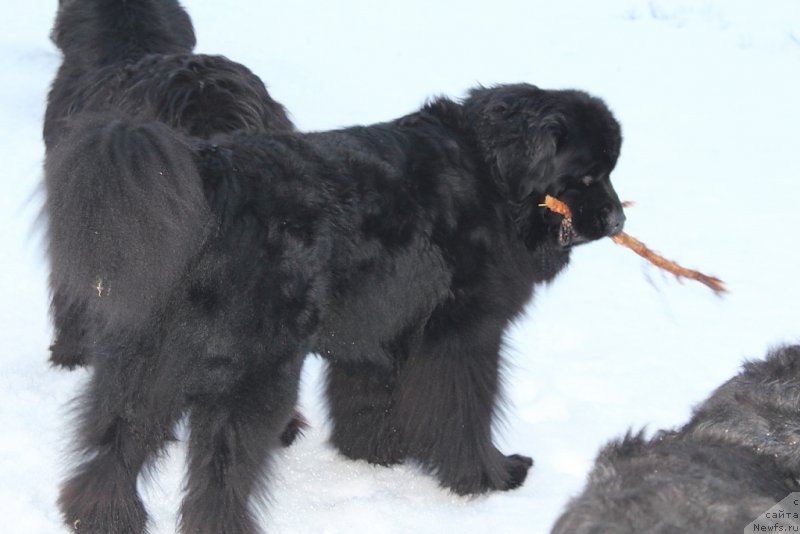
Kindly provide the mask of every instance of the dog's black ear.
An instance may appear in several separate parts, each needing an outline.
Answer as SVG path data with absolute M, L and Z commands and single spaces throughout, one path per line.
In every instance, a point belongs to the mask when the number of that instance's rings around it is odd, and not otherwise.
M 544 194 L 555 178 L 555 158 L 567 137 L 567 132 L 564 117 L 559 113 L 554 112 L 545 117 L 533 127 L 528 142 L 530 149 L 528 172 L 522 177 L 517 185 L 517 198 L 521 200 L 538 191 Z
M 468 121 L 472 124 L 498 192 L 511 202 L 519 202 L 534 191 L 540 184 L 542 190 L 546 189 L 545 182 L 552 178 L 553 160 L 566 134 L 565 119 L 560 110 L 559 102 L 551 97 L 549 92 L 527 84 L 517 84 L 486 89 L 479 88 L 472 91 L 464 103 Z
M 504 183 L 510 200 L 519 202 L 538 191 L 544 192 L 553 178 L 555 157 L 567 136 L 563 116 L 555 111 L 543 117 L 524 117 L 519 139 L 505 146 L 498 148 L 496 164 L 498 173 Z

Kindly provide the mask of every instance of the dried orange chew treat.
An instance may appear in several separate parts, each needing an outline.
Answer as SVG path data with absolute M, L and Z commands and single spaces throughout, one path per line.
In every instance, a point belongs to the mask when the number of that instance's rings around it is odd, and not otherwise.
M 616 244 L 624 246 L 630 249 L 656 266 L 669 272 L 680 278 L 686 278 L 697 281 L 705 285 L 718 294 L 727 292 L 723 282 L 718 278 L 706 275 L 698 271 L 685 268 L 673 261 L 667 259 L 659 255 L 650 249 L 640 241 L 624 232 L 621 232 L 611 238 Z
M 563 202 L 549 195 L 546 194 L 544 204 L 540 204 L 541 207 L 547 207 L 548 209 L 565 217 L 565 218 L 572 219 L 572 214 L 570 208 Z
M 694 270 L 688 269 L 676 263 L 661 256 L 650 249 L 642 242 L 624 232 L 620 233 L 610 238 L 617 244 L 627 247 L 656 266 L 671 273 L 677 277 L 695 280 L 705 285 L 718 294 L 723 293 L 727 291 L 722 281 L 717 278 L 709 276 Z M 548 195 L 541 206 L 546 207 L 552 211 L 560 214 L 569 219 L 572 217 L 571 211 L 567 205 L 554 197 Z

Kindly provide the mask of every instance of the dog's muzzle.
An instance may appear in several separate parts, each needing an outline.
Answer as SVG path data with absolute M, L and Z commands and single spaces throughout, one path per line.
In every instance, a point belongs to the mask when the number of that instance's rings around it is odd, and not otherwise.
M 613 206 L 609 205 L 604 207 L 600 210 L 600 215 L 594 223 L 591 232 L 583 233 L 577 230 L 573 220 L 566 217 L 562 219 L 559 229 L 558 240 L 560 246 L 566 248 L 596 240 L 605 237 L 611 237 L 617 235 L 623 230 L 626 217 L 621 206 Z

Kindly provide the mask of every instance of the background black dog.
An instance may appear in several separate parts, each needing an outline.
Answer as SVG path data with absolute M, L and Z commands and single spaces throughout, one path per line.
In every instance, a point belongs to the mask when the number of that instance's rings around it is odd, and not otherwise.
M 741 532 L 747 525 L 799 487 L 800 461 L 800 346 L 789 346 L 771 352 L 765 360 L 746 363 L 741 373 L 721 386 L 697 408 L 688 424 L 676 431 L 660 431 L 649 441 L 640 434 L 612 442 L 600 452 L 583 494 L 572 501 L 553 529 L 553 534 L 707 532 Z
M 185 19 L 174 2 L 75 0 L 63 4 L 54 35 L 76 68 L 63 67 L 54 86 L 47 126 L 46 182 L 49 249 L 56 314 L 73 311 L 83 336 L 80 346 L 94 372 L 81 406 L 79 441 L 85 460 L 61 489 L 60 505 L 66 521 L 86 532 L 143 532 L 147 517 L 136 491 L 136 476 L 172 437 L 174 422 L 187 413 L 190 429 L 187 490 L 180 514 L 184 533 L 257 533 L 248 505 L 265 478 L 270 454 L 291 422 L 302 360 L 307 352 L 319 352 L 330 362 L 327 386 L 335 445 L 348 456 L 386 465 L 412 458 L 433 473 L 443 485 L 462 495 L 519 486 L 532 462 L 528 457 L 502 454 L 491 442 L 503 332 L 529 299 L 536 284 L 552 280 L 567 263 L 572 245 L 619 232 L 625 216 L 608 178 L 620 152 L 619 126 L 602 101 L 577 91 L 546 91 L 525 84 L 473 90 L 463 104 L 442 98 L 401 119 L 382 124 L 314 134 L 268 133 L 276 105 L 259 89 L 263 102 L 244 105 L 238 121 L 235 104 L 221 110 L 199 96 L 185 107 L 160 104 L 185 101 L 187 85 L 202 94 L 207 78 L 160 88 L 160 80 L 184 80 L 183 62 L 199 61 L 192 56 L 130 58 L 131 50 L 180 52 L 191 45 Z M 572 232 L 563 232 L 560 217 L 538 207 L 546 193 L 568 202 L 574 214 Z M 97 29 L 95 41 L 67 30 L 70 23 Z M 159 65 L 159 76 L 134 74 L 152 63 Z M 248 72 L 217 59 L 261 88 Z
M 116 114 L 161 122 L 175 131 L 203 138 L 219 133 L 237 130 L 260 131 L 289 131 L 294 129 L 283 107 L 271 98 L 261 80 L 245 67 L 224 57 L 191 54 L 196 41 L 190 17 L 175 0 L 62 0 L 52 39 L 63 52 L 63 62 L 50 92 L 44 126 L 44 138 L 48 150 L 56 145 L 68 127 L 65 123 L 75 114 L 112 109 Z M 52 307 L 56 338 L 51 348 L 51 362 L 70 368 L 84 363 L 84 338 L 86 327 L 81 304 L 57 291 L 53 295 Z M 141 275 L 159 277 L 159 262 L 170 262 L 169 256 L 143 259 L 133 250 L 128 250 L 126 258 L 120 260 L 132 269 L 142 268 Z M 148 221 L 143 216 L 140 221 L 145 242 L 159 235 L 158 228 L 147 227 Z M 142 260 L 151 262 L 145 270 Z M 128 202 L 120 195 L 120 203 Z

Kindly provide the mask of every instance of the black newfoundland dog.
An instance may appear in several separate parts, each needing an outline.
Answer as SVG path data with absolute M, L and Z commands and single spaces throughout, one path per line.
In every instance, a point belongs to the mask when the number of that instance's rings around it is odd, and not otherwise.
M 327 391 L 333 425 L 331 441 L 346 456 L 386 465 L 411 459 L 431 472 L 444 486 L 461 495 L 515 488 L 524 481 L 532 459 L 500 452 L 492 442 L 492 423 L 498 396 L 503 332 L 531 297 L 535 285 L 550 281 L 566 266 L 572 246 L 621 231 L 625 216 L 609 180 L 620 150 L 620 127 L 602 101 L 578 91 L 547 91 L 525 84 L 473 90 L 461 104 L 441 97 L 408 116 L 386 123 L 323 133 L 295 134 L 285 114 L 248 70 L 223 58 L 191 55 L 193 40 L 189 19 L 174 0 L 63 0 L 53 35 L 65 58 L 51 92 L 46 120 L 46 207 L 53 307 L 57 337 L 52 359 L 62 365 L 90 364 L 94 372 L 80 405 L 78 440 L 82 462 L 62 487 L 59 503 L 66 522 L 82 533 L 143 533 L 147 516 L 136 490 L 137 476 L 173 437 L 174 424 L 186 414 L 190 429 L 186 493 L 181 509 L 182 533 L 237 534 L 260 532 L 249 507 L 266 479 L 271 452 L 298 429 L 294 409 L 303 357 L 314 351 L 328 360 Z M 537 206 L 548 193 L 568 202 L 575 216 L 571 232 L 561 229 L 561 217 Z
M 63 53 L 63 62 L 50 92 L 44 127 L 44 140 L 49 151 L 69 129 L 74 116 L 99 111 L 160 122 L 172 130 L 188 136 L 206 138 L 214 134 L 244 130 L 255 132 L 274 131 L 292 131 L 293 127 L 283 107 L 272 99 L 260 79 L 243 66 L 220 56 L 194 55 L 195 35 L 188 15 L 175 0 L 61 0 L 59 14 L 51 37 Z M 56 290 L 53 300 L 54 321 L 57 336 L 52 348 L 52 363 L 71 368 L 85 363 L 87 325 L 83 314 L 84 304 L 66 294 Z M 150 226 L 141 230 L 148 240 L 160 233 Z M 163 257 L 136 260 L 156 263 L 170 261 L 169 254 Z M 128 199 L 118 195 L 118 202 L 127 203 Z M 136 224 L 148 225 L 150 221 L 140 220 Z M 135 256 L 135 250 L 127 250 L 126 255 Z
M 787 346 L 771 352 L 765 360 L 746 363 L 741 373 L 726 382 L 698 407 L 689 423 L 676 431 L 660 431 L 649 441 L 642 434 L 625 436 L 622 440 L 612 442 L 600 452 L 583 493 L 572 501 L 553 529 L 554 534 L 725 532 L 742 532 L 745 527 L 792 492 L 799 491 L 800 461 L 800 346 Z

